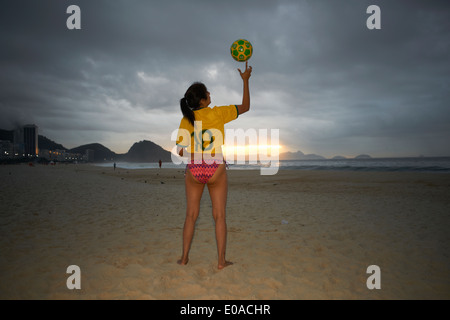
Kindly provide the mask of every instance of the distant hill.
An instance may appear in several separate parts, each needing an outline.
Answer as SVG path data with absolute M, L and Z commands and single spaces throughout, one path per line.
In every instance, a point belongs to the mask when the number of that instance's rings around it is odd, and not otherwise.
M 356 155 L 355 159 L 370 159 L 373 158 L 369 155 L 365 154 L 362 154 L 357 156 Z
M 164 149 L 158 145 L 150 141 L 145 140 L 133 144 L 133 145 L 129 150 L 123 157 L 123 161 L 136 162 L 157 162 L 160 160 L 164 162 L 172 161 L 170 152 Z
M 280 160 L 296 160 L 301 159 L 304 155 L 304 153 L 300 151 L 296 151 L 298 152 L 287 152 L 281 153 L 279 154 Z
M 113 161 L 117 158 L 117 154 L 112 151 L 104 146 L 98 143 L 94 143 L 90 144 L 84 145 L 68 150 L 69 153 L 73 153 L 86 154 L 86 150 L 93 150 L 94 152 L 94 157 L 93 161 L 96 162 L 109 161 Z
M 324 157 L 319 155 L 313 154 L 305 154 L 301 151 L 296 151 L 298 152 L 290 152 L 280 153 L 279 158 L 280 156 L 280 160 L 320 160 L 327 159 Z M 362 154 L 357 156 L 353 159 L 371 159 L 373 158 L 369 155 L 365 154 Z M 337 155 L 332 158 L 333 160 L 348 159 L 348 158 L 341 156 Z
M 106 147 L 98 143 L 95 143 L 84 145 L 68 150 L 68 152 L 73 153 L 86 154 L 86 150 L 94 150 L 94 162 L 113 161 L 143 162 L 158 162 L 160 159 L 164 162 L 172 161 L 171 158 L 170 152 L 164 149 L 158 145 L 150 141 L 145 140 L 133 144 L 133 145 L 126 154 L 117 154 Z
M 126 154 L 117 154 L 106 147 L 98 143 L 93 143 L 84 145 L 68 150 L 64 146 L 53 141 L 39 134 L 38 138 L 39 150 L 67 150 L 67 152 L 72 153 L 85 155 L 87 150 L 93 150 L 94 157 L 93 162 L 114 161 L 145 162 L 157 162 L 160 160 L 164 162 L 172 162 L 171 153 L 153 142 L 146 140 L 134 143 L 133 145 Z M 295 152 L 284 152 L 279 155 L 280 160 L 321 160 L 326 158 L 322 156 L 314 154 L 305 154 L 301 151 Z M 0 129 L 0 140 L 6 140 L 13 141 L 13 131 Z M 366 154 L 362 154 L 355 157 L 354 159 L 371 159 L 372 157 Z M 336 156 L 332 159 L 347 159 L 344 157 L 340 156 Z
M 49 139 L 44 136 L 40 135 L 38 135 L 38 143 L 39 149 L 54 150 L 67 150 L 67 148 L 66 148 L 60 144 L 58 144 L 55 142 Z
M 319 155 L 313 154 L 304 154 L 303 152 L 299 151 L 295 152 L 290 152 L 280 153 L 279 158 L 280 156 L 280 160 L 320 160 L 327 159 L 324 157 Z

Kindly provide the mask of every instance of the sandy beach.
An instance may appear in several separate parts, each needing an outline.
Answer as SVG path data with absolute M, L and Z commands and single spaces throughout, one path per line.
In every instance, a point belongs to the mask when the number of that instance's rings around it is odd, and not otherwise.
M 188 266 L 181 266 L 176 263 L 181 254 L 181 238 L 185 212 L 184 171 L 176 169 L 153 169 L 131 170 L 98 167 L 86 164 L 70 165 L 59 164 L 55 166 L 0 165 L 1 186 L 0 199 L 0 299 L 306 299 L 450 299 L 450 175 L 437 173 L 343 172 L 284 170 L 273 176 L 261 176 L 257 170 L 228 170 L 229 190 L 227 212 L 228 234 L 227 258 L 235 264 L 219 272 L 217 268 L 216 246 L 209 194 L 205 188 Z M 81 271 L 81 289 L 68 290 L 66 284 L 69 275 L 66 270 L 69 265 L 78 265 Z M 366 269 L 371 265 L 379 265 L 381 289 L 368 289 L 366 282 L 369 276 Z

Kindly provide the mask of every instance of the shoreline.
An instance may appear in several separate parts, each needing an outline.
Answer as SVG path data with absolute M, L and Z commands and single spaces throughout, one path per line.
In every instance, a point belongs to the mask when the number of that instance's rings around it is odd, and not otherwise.
M 450 224 L 449 209 L 450 176 L 446 174 L 414 172 L 377 172 L 282 170 L 273 176 L 260 176 L 258 170 L 228 170 L 229 188 L 227 207 L 228 240 L 227 256 L 234 266 L 217 271 L 214 228 L 208 191 L 204 191 L 189 264 L 181 267 L 176 263 L 181 253 L 181 234 L 184 221 L 184 169 L 115 169 L 79 164 L 50 166 L 0 166 L 0 176 L 4 184 L 0 196 L 2 262 L 0 266 L 0 299 L 252 299 L 294 300 L 301 299 L 449 299 L 450 239 L 447 230 Z M 69 290 L 66 286 L 68 265 L 78 265 L 81 270 L 81 290 Z M 381 272 L 381 290 L 369 290 L 366 285 L 369 265 L 379 265 Z

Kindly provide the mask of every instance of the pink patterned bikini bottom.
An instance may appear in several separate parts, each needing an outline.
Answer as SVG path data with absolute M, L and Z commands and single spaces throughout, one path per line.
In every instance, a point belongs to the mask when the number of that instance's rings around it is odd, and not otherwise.
M 186 170 L 189 169 L 193 176 L 200 182 L 204 184 L 206 184 L 214 174 L 221 163 L 218 163 L 214 160 L 202 160 L 202 162 L 201 163 L 197 163 L 193 160 L 186 166 Z M 226 163 L 225 160 L 224 163 Z

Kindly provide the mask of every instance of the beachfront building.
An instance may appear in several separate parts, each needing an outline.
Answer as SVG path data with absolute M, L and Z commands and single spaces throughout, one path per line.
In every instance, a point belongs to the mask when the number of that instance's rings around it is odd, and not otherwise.
M 38 146 L 38 128 L 37 126 L 33 124 L 34 125 L 25 125 L 23 128 L 23 140 L 24 152 L 23 152 L 26 157 L 34 157 L 39 155 Z
M 35 157 L 39 156 L 38 139 L 38 128 L 35 124 L 32 124 L 19 127 L 14 130 L 0 130 L 0 149 L 1 157 L 10 159 L 13 158 Z
M 65 159 L 65 150 L 54 150 L 40 149 L 39 152 L 39 157 L 50 161 L 64 161 Z
M 14 131 L 12 130 L 4 130 L 0 129 L 0 158 L 4 159 L 13 157 L 15 153 L 14 142 Z
M 39 157 L 51 161 L 66 162 L 83 161 L 84 159 L 83 155 L 82 155 L 78 153 L 73 153 L 69 152 L 66 150 L 51 150 L 41 149 L 43 150 L 39 150 Z

